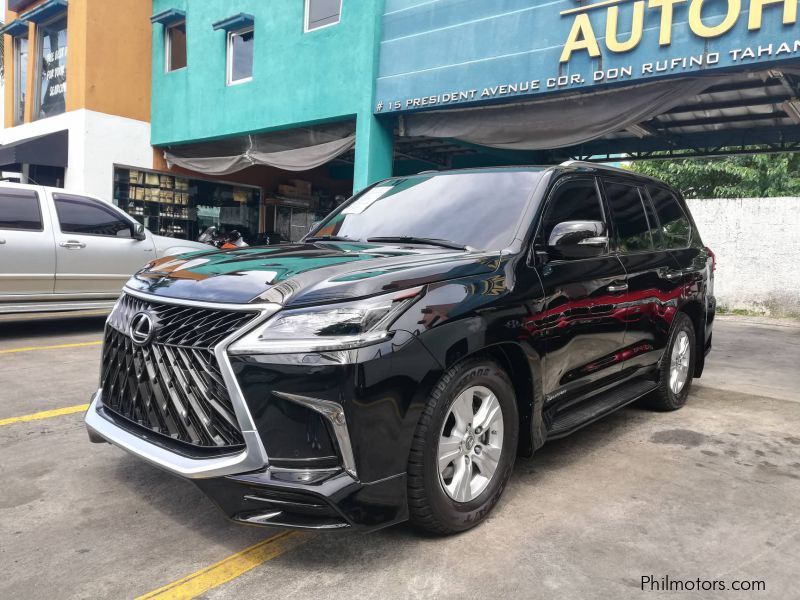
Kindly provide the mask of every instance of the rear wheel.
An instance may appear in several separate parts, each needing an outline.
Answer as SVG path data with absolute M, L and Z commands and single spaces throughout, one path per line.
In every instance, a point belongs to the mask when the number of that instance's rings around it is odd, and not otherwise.
M 685 405 L 693 381 L 696 348 L 694 328 L 690 318 L 684 313 L 678 313 L 673 323 L 672 330 L 664 356 L 659 367 L 660 371 L 659 384 L 657 389 L 648 399 L 648 403 L 651 408 L 662 411 L 671 411 L 679 409 Z
M 506 373 L 490 359 L 473 359 L 455 366 L 443 375 L 430 396 L 416 431 L 408 464 L 408 490 L 410 517 L 414 524 L 429 531 L 443 534 L 459 532 L 475 526 L 485 518 L 499 499 L 510 476 L 516 454 L 518 434 L 518 415 L 513 386 Z

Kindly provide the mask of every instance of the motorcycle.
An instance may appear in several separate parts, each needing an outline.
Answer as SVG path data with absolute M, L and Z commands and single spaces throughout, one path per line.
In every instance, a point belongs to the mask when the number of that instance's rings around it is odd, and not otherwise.
M 236 230 L 226 233 L 220 232 L 216 226 L 209 226 L 198 238 L 199 242 L 208 244 L 219 249 L 235 249 L 249 246 L 244 240 L 240 232 Z

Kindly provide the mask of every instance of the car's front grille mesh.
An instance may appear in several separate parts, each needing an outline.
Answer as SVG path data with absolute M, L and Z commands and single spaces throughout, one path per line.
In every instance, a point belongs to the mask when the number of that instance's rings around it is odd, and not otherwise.
M 244 443 L 231 400 L 214 353 L 214 346 L 253 318 L 256 313 L 225 311 L 170 304 L 154 303 L 125 295 L 117 305 L 109 320 L 105 335 L 102 373 L 103 403 L 111 411 L 140 426 L 177 441 L 204 449 L 215 448 L 227 451 Z M 155 324 L 153 340 L 142 345 L 135 344 L 127 332 L 132 319 L 138 312 L 146 312 Z

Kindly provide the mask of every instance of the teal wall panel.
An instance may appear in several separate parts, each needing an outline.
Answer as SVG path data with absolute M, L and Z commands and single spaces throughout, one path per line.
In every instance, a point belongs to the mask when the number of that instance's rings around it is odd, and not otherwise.
M 338 25 L 304 33 L 304 0 L 154 0 L 154 14 L 174 7 L 186 11 L 188 66 L 184 70 L 164 73 L 164 43 L 163 26 L 153 25 L 153 78 L 152 143 L 158 146 L 349 118 L 371 111 L 382 0 L 344 0 L 341 21 Z M 213 31 L 211 24 L 241 12 L 255 16 L 255 54 L 253 78 L 249 83 L 226 86 L 226 35 L 224 31 Z

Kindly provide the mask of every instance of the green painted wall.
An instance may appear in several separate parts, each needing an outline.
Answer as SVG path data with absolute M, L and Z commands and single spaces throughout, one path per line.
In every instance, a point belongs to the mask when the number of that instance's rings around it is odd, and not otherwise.
M 152 145 L 161 146 L 270 130 L 285 129 L 320 122 L 357 118 L 356 179 L 358 188 L 391 174 L 391 136 L 385 136 L 386 127 L 373 118 L 373 91 L 377 68 L 383 0 L 344 0 L 340 24 L 304 33 L 304 0 L 153 0 L 153 14 L 170 9 L 186 11 L 188 67 L 168 74 L 164 72 L 164 27 L 158 24 L 153 26 Z M 242 12 L 255 16 L 255 53 L 253 81 L 232 86 L 226 86 L 226 33 L 212 30 L 212 23 Z

